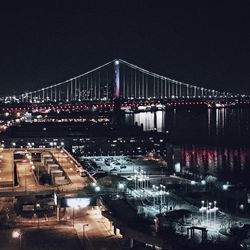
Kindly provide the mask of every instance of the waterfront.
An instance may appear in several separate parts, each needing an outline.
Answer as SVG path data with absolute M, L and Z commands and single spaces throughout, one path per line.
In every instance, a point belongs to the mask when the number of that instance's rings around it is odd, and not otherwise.
M 164 111 L 130 113 L 125 114 L 125 122 L 129 124 L 139 123 L 138 125 L 143 124 L 144 131 L 156 130 L 159 132 L 166 132 L 173 143 L 180 143 L 182 142 L 210 144 L 222 144 L 235 145 L 250 144 L 250 108 L 218 108 L 214 109 L 205 107 L 194 107 L 192 108 L 168 108 Z
M 155 130 L 166 133 L 169 139 L 168 142 L 173 143 L 178 155 L 180 165 L 184 170 L 188 170 L 198 175 L 213 175 L 218 177 L 222 181 L 229 181 L 247 184 L 250 177 L 250 110 L 246 108 L 219 108 L 215 109 L 199 108 L 190 109 L 186 108 L 180 109 L 166 109 L 166 111 L 132 113 L 126 114 L 125 121 L 129 124 L 137 123 L 142 124 L 145 131 Z

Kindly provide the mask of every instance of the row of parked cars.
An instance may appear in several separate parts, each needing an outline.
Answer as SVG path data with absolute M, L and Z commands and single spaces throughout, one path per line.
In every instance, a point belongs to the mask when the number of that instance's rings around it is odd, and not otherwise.
M 103 177 L 107 175 L 107 172 L 103 171 L 100 166 L 99 166 L 95 163 L 96 162 L 90 159 L 85 159 L 80 161 L 82 166 L 83 166 L 86 171 L 88 171 L 88 173 L 96 178 L 98 178 Z

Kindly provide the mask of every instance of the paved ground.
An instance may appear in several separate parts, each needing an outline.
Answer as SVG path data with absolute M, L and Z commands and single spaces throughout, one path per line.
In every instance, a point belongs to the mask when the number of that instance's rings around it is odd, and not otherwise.
M 67 250 L 71 249 L 78 250 L 83 249 L 78 238 L 75 230 L 72 229 L 72 227 L 63 225 L 65 226 L 48 227 L 38 228 L 28 228 L 16 229 L 0 230 L 0 249 L 3 250 L 21 250 L 19 249 L 26 250 Z M 21 239 L 19 238 L 14 239 L 12 236 L 12 231 L 19 231 L 21 235 Z
M 134 174 L 136 170 L 138 171 L 143 170 L 148 175 L 153 175 L 160 174 L 164 173 L 167 169 L 163 167 L 156 161 L 154 161 L 150 160 L 146 157 L 141 156 L 141 157 L 132 158 L 128 156 L 94 156 L 88 157 L 81 157 L 78 159 L 83 160 L 91 160 L 95 162 L 102 170 L 111 173 L 109 174 L 129 175 Z
M 116 235 L 113 232 L 109 222 L 101 214 L 100 209 L 90 207 L 83 209 L 76 209 L 75 207 L 74 213 L 72 208 L 67 208 L 67 209 L 64 215 L 65 222 L 57 225 L 56 221 L 48 223 L 31 219 L 27 220 L 23 223 L 16 224 L 16 228 L 10 229 L 0 229 L 0 249 L 3 250 L 60 250 L 69 250 L 71 249 L 78 250 L 82 249 L 87 250 L 122 250 L 122 238 L 120 234 Z M 15 231 L 19 232 L 22 238 L 13 238 L 11 234 Z M 73 216 L 74 215 L 74 226 L 73 223 Z M 21 242 L 21 248 L 19 247 Z
M 75 211 L 74 216 L 75 214 L 74 227 L 77 232 L 79 239 L 83 245 L 85 250 L 118 250 L 122 249 L 122 238 L 120 234 L 116 235 L 115 236 L 113 232 L 107 219 L 102 216 L 100 210 L 95 208 L 88 208 L 81 211 Z M 72 212 L 69 208 L 65 216 L 72 219 Z

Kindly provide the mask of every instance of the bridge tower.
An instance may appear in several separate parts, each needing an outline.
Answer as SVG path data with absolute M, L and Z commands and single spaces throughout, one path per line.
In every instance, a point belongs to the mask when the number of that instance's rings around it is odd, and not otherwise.
M 115 60 L 114 62 L 115 78 L 114 94 L 114 99 L 119 98 L 120 98 L 120 64 L 119 60 Z
M 113 98 L 114 102 L 113 117 L 112 121 L 113 125 L 118 126 L 122 125 L 121 124 L 122 116 L 121 105 L 121 101 L 120 84 L 120 64 L 119 60 L 115 60 L 114 63 L 114 74 L 115 72 L 114 81 L 114 93 Z

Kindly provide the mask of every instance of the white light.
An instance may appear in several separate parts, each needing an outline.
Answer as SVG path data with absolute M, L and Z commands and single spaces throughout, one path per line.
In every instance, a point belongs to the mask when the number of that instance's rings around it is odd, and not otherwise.
M 13 231 L 12 234 L 12 238 L 16 238 L 15 239 L 20 237 L 21 235 L 22 234 L 18 231 Z
M 90 203 L 90 199 L 88 198 L 71 198 L 67 199 L 67 205 L 70 207 L 75 208 L 80 207 L 78 208 L 83 208 L 87 207 Z
M 124 184 L 123 183 L 119 183 L 118 186 L 119 189 L 124 189 Z
M 119 65 L 119 60 L 116 60 L 115 63 L 115 65 Z
M 100 187 L 98 186 L 96 186 L 95 189 L 96 192 L 99 192 L 100 191 Z

